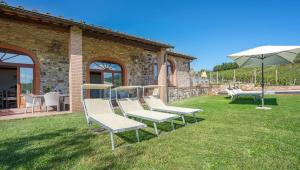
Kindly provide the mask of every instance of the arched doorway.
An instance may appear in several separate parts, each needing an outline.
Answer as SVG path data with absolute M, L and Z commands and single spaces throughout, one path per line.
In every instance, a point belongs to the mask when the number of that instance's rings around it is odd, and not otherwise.
M 96 60 L 94 61 L 89 63 L 88 67 L 87 78 L 87 82 L 93 84 L 111 84 L 115 87 L 121 86 L 125 84 L 125 73 L 124 69 L 122 65 L 115 62 L 113 62 L 105 60 L 105 61 L 100 60 Z M 90 93 L 90 97 L 95 98 L 99 97 L 103 97 L 105 94 L 102 92 L 98 90 L 91 90 Z
M 0 86 L 0 109 L 7 109 L 20 107 L 21 103 L 21 98 L 22 94 L 36 93 L 37 88 L 36 85 L 36 81 L 37 76 L 35 76 L 36 72 L 36 66 L 35 62 L 32 57 L 25 52 L 13 50 L 8 48 L 3 48 L 2 49 L 0 45 L 0 75 L 1 79 L 6 81 L 1 81 Z

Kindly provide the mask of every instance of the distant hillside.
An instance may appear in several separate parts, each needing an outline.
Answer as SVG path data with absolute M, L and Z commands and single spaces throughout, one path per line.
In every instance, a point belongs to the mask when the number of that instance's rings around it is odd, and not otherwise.
M 278 76 L 278 85 L 300 85 L 300 57 L 298 57 L 297 60 L 298 64 L 291 64 L 275 66 L 267 67 L 264 69 L 265 77 L 265 82 L 268 84 L 272 85 L 276 85 L 276 70 L 277 68 Z M 236 81 L 251 83 L 255 82 L 254 81 L 254 68 L 239 68 L 234 70 L 236 70 Z M 233 79 L 233 70 L 227 70 L 223 71 L 219 71 L 218 74 L 219 79 L 219 83 L 223 83 L 234 80 Z M 256 80 L 257 84 L 260 83 L 261 77 L 261 68 L 256 68 Z M 217 74 L 217 72 L 211 72 L 212 78 L 212 82 L 216 82 Z M 208 73 L 208 77 L 209 79 L 209 75 Z

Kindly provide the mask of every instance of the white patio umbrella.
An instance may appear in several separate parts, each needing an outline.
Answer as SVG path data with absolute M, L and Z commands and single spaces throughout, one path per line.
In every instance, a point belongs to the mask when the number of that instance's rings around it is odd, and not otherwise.
M 300 52 L 300 46 L 261 46 L 252 49 L 229 55 L 228 57 L 232 59 L 241 67 L 261 67 L 262 69 L 262 79 L 261 83 L 262 89 L 262 105 L 261 107 L 257 107 L 257 109 L 271 109 L 269 108 L 264 106 L 264 66 L 267 66 L 283 64 L 294 63 L 294 61 L 297 56 Z

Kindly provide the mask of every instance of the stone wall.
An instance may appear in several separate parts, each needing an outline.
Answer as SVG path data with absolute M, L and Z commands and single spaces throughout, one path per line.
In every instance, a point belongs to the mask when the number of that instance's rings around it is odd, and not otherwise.
M 202 87 L 198 86 L 199 87 L 183 87 L 185 88 L 169 87 L 168 90 L 168 102 L 172 102 L 174 101 L 181 100 L 195 96 L 206 95 L 209 93 L 210 88 L 207 86 Z
M 228 85 L 220 84 L 209 84 L 211 85 L 206 85 L 190 87 L 179 88 L 175 87 L 169 87 L 168 90 L 168 101 L 171 102 L 179 100 L 181 100 L 195 96 L 206 95 L 214 95 L 227 94 L 224 89 L 228 87 Z M 300 86 L 266 86 L 265 90 L 300 90 Z M 260 91 L 262 87 L 256 87 L 255 88 L 253 84 L 241 84 L 240 87 L 242 90 L 249 91 Z
M 40 90 L 43 91 L 48 87 L 61 89 L 64 93 L 68 93 L 68 49 L 69 31 L 63 29 L 45 25 L 27 22 L 16 20 L 8 19 L 0 17 L 0 23 L 1 27 L 0 32 L 0 44 L 16 46 L 30 51 L 36 55 L 38 63 L 40 66 Z
M 300 90 L 300 86 L 265 86 L 265 89 L 268 90 Z M 261 90 L 261 87 L 259 86 L 254 86 L 254 84 L 242 84 L 240 88 L 247 91 L 247 90 L 249 91 L 253 90 L 254 91 Z
M 226 94 L 225 89 L 226 88 L 228 88 L 228 85 L 220 84 L 219 85 L 215 84 L 214 85 L 210 85 L 210 87 L 209 94 L 211 95 Z M 300 86 L 265 86 L 265 90 L 300 90 Z M 248 84 L 240 84 L 239 87 L 240 88 L 245 91 L 260 91 L 261 89 L 261 87 L 259 86 L 254 86 L 253 82 Z

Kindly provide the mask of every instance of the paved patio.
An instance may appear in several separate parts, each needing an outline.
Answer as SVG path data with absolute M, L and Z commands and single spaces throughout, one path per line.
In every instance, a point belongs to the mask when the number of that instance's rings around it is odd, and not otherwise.
M 53 112 L 52 110 L 48 112 L 42 112 L 38 109 L 37 108 L 33 114 L 29 108 L 27 113 L 25 113 L 25 109 L 21 108 L 22 109 L 8 109 L 0 110 L 0 120 L 6 120 L 21 119 L 35 117 L 39 117 L 55 115 L 67 114 L 71 112 L 69 111 L 62 111 L 58 112 L 54 110 Z

